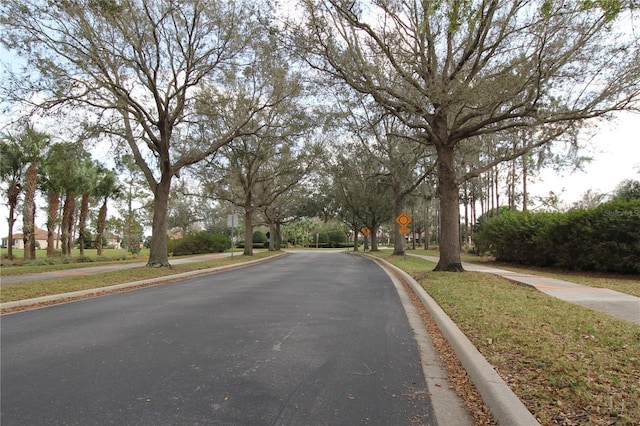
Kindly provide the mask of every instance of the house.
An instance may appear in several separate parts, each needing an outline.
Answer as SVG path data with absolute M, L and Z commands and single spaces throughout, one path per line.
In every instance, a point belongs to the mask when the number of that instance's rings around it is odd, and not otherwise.
M 47 231 L 36 227 L 35 232 L 36 247 L 42 249 L 46 249 L 48 246 L 47 235 Z M 13 233 L 13 249 L 24 249 L 24 233 Z M 6 236 L 1 238 L 1 248 L 8 248 L 8 236 Z M 57 244 L 60 240 L 59 234 L 54 233 L 54 240 Z

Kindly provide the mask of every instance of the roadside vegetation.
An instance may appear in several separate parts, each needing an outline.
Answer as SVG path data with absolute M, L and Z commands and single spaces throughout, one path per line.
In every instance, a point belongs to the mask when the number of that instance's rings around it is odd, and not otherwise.
M 474 243 L 479 253 L 489 253 L 498 260 L 526 265 L 541 266 L 554 266 L 572 270 L 609 272 L 633 275 L 640 274 L 640 259 L 638 255 L 640 244 L 640 199 L 618 197 L 613 200 L 588 209 L 573 209 L 566 212 L 536 212 L 511 210 L 505 206 L 500 212 L 494 211 L 492 216 L 479 219 L 474 238 Z
M 405 258 L 381 252 L 377 254 L 411 274 L 448 314 L 487 359 L 542 424 L 583 425 L 636 425 L 640 416 L 640 389 L 637 385 L 640 381 L 640 326 L 613 317 L 553 298 L 533 289 L 517 285 L 494 275 L 472 272 L 461 274 L 433 272 L 435 263 L 409 256 Z M 599 279 L 591 277 L 592 283 Z
M 590 272 L 566 270 L 561 268 L 542 267 L 518 265 L 513 263 L 495 261 L 492 257 L 479 256 L 471 254 L 462 254 L 461 257 L 463 262 L 475 263 L 498 268 L 503 268 L 515 272 L 536 275 L 553 278 L 597 288 L 606 288 L 620 292 L 640 297 L 640 276 L 636 275 L 619 274 L 596 272 Z M 438 256 L 438 250 L 426 250 L 419 249 L 407 251 L 410 253 L 429 256 Z
M 224 257 L 212 260 L 174 265 L 170 268 L 151 268 L 143 266 L 125 270 L 87 275 L 82 274 L 70 276 L 58 279 L 52 279 L 5 285 L 0 288 L 0 302 L 7 302 L 76 291 L 104 287 L 124 283 L 163 277 L 193 271 L 230 265 L 271 256 L 277 253 L 265 251 L 257 252 L 252 257 L 237 255 L 233 257 Z M 49 271 L 55 269 L 48 266 L 41 266 L 37 272 Z M 85 264 L 76 264 L 67 264 L 73 268 Z M 139 258 L 137 262 L 144 262 L 145 258 Z M 28 268 L 29 272 L 34 272 L 34 268 Z M 19 268 L 22 272 L 27 270 Z

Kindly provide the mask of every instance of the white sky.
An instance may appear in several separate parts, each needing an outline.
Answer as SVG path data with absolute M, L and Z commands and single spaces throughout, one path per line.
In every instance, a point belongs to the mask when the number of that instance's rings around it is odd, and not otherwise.
M 537 182 L 529 185 L 528 191 L 530 196 L 547 196 L 551 190 L 559 195 L 562 203 L 565 207 L 569 207 L 575 202 L 581 199 L 583 194 L 590 190 L 595 193 L 607 194 L 613 192 L 621 181 L 629 179 L 640 180 L 640 114 L 628 113 L 619 113 L 617 121 L 603 123 L 590 142 L 592 152 L 585 152 L 586 156 L 591 156 L 594 160 L 585 166 L 583 171 L 557 173 L 552 170 L 543 170 Z

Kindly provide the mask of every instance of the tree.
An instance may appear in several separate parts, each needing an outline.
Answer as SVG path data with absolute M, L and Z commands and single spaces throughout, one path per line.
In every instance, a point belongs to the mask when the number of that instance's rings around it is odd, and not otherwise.
M 269 32 L 257 21 L 255 10 L 262 5 L 249 2 L 194 0 L 151 2 L 129 0 L 115 1 L 42 2 L 38 1 L 8 0 L 0 8 L 3 44 L 26 59 L 35 72 L 30 75 L 21 74 L 14 77 L 12 98 L 27 103 L 39 110 L 50 110 L 61 105 L 85 112 L 90 130 L 113 135 L 115 142 L 126 141 L 127 148 L 141 169 L 154 196 L 154 209 L 148 266 L 169 266 L 166 242 L 166 220 L 171 181 L 186 166 L 199 162 L 236 138 L 256 130 L 247 126 L 255 113 L 277 105 L 284 90 L 273 90 L 269 83 L 257 77 L 256 63 L 251 44 L 263 40 L 258 31 Z M 198 122 L 197 109 L 206 109 L 210 123 Z M 238 92 L 239 80 L 248 89 Z
M 9 209 L 8 224 L 8 241 L 7 254 L 9 260 L 13 260 L 13 227 L 16 220 L 15 214 L 18 203 L 19 196 L 22 190 L 23 175 L 26 162 L 22 150 L 15 139 L 9 135 L 5 135 L 0 142 L 0 178 L 2 182 L 6 182 L 8 185 L 6 192 Z
M 98 164 L 91 160 L 86 160 L 79 164 L 78 173 L 78 178 L 76 186 L 76 190 L 81 194 L 81 202 L 79 216 L 78 230 L 80 245 L 80 255 L 84 257 L 84 252 L 85 240 L 87 240 L 87 232 L 86 228 L 89 211 L 90 199 L 95 193 L 95 187 L 98 177 L 99 164 Z
M 144 214 L 152 203 L 152 197 L 145 185 L 145 180 L 143 172 L 137 166 L 133 157 L 127 154 L 116 158 L 116 169 L 119 180 L 119 184 L 122 188 L 122 197 L 118 197 L 121 203 L 125 204 L 124 206 L 120 205 L 119 213 L 124 219 L 124 224 L 119 231 L 122 230 L 122 246 L 127 250 L 134 246 L 138 237 L 136 237 L 138 227 L 143 227 L 141 223 L 148 222 Z
M 372 159 L 372 154 L 363 149 L 359 142 L 344 142 L 333 148 L 332 159 L 327 161 L 323 170 L 327 178 L 322 191 L 325 205 L 333 215 L 349 226 L 355 236 L 354 243 L 354 251 L 358 250 L 357 237 L 363 226 L 369 227 L 373 239 L 377 231 L 378 226 L 384 221 L 390 219 L 393 201 L 389 185 L 383 183 L 382 170 L 379 163 Z M 351 167 L 353 157 L 359 159 L 357 167 Z
M 640 181 L 628 179 L 621 182 L 617 187 L 613 198 L 616 200 L 620 200 L 629 201 L 633 200 L 640 199 Z
M 103 166 L 98 166 L 97 175 L 98 173 L 95 189 L 95 195 L 101 203 L 97 220 L 96 233 L 96 241 L 97 255 L 102 257 L 103 249 L 102 244 L 106 225 L 107 215 L 107 204 L 109 199 L 118 199 L 122 194 L 122 187 L 118 184 L 115 172 L 108 169 Z
M 398 0 L 363 1 L 319 0 L 301 0 L 306 12 L 304 23 L 291 23 L 298 49 L 312 67 L 368 96 L 414 131 L 422 143 L 435 149 L 440 221 L 440 259 L 435 269 L 441 271 L 461 271 L 459 231 L 459 188 L 462 183 L 479 175 L 499 163 L 517 158 L 536 147 L 551 143 L 561 137 L 574 137 L 583 120 L 604 115 L 612 111 L 635 108 L 640 94 L 640 51 L 633 32 L 622 30 L 636 16 L 631 14 L 629 3 L 622 1 L 493 1 L 409 2 Z M 496 145 L 495 154 L 484 163 L 462 173 L 455 154 L 464 144 Z M 531 138 L 515 148 L 506 136 L 526 128 Z
M 85 175 L 86 171 L 86 165 L 91 163 L 90 154 L 79 145 L 74 145 L 75 155 L 68 159 L 66 163 L 67 167 L 64 178 L 64 185 L 63 189 L 64 197 L 61 226 L 61 238 L 62 254 L 69 257 L 75 242 L 73 237 L 77 202 L 76 197 L 84 192 L 87 184 Z
M 194 230 L 195 224 L 202 221 L 203 218 L 200 213 L 199 203 L 190 195 L 182 191 L 182 188 L 177 188 L 172 193 L 169 204 L 169 209 L 167 221 L 169 229 L 179 230 L 183 236 Z
M 366 157 L 369 164 L 376 164 L 377 173 L 382 179 L 379 184 L 389 188 L 393 198 L 392 206 L 394 219 L 403 212 L 406 198 L 433 172 L 433 167 L 428 150 L 425 146 L 416 142 L 404 126 L 392 115 L 387 114 L 374 106 L 365 107 L 366 114 L 357 121 L 365 123 L 366 127 L 356 133 L 363 149 L 367 153 Z M 405 250 L 399 224 L 394 221 L 394 255 L 403 255 Z M 388 212 L 381 214 L 380 221 L 366 222 L 372 232 L 372 249 L 375 250 L 375 235 L 378 225 L 384 221 L 391 219 Z M 373 218 L 377 215 L 370 208 L 367 217 Z
M 38 181 L 39 167 L 39 163 L 43 155 L 43 151 L 51 138 L 45 133 L 37 131 L 32 125 L 27 125 L 19 135 L 15 136 L 6 135 L 5 140 L 21 150 L 23 155 L 23 161 L 28 165 L 24 179 L 23 229 L 24 251 L 24 259 L 27 260 L 36 258 L 35 252 L 36 248 L 35 243 L 35 215 L 36 209 L 35 200 Z M 9 154 L 15 148 L 10 148 Z
M 58 225 L 59 213 L 61 201 L 61 194 L 66 191 L 67 187 L 74 185 L 73 177 L 79 150 L 78 144 L 63 142 L 51 145 L 44 159 L 40 181 L 40 188 L 47 200 L 47 256 L 50 257 L 54 256 L 55 250 L 55 232 Z

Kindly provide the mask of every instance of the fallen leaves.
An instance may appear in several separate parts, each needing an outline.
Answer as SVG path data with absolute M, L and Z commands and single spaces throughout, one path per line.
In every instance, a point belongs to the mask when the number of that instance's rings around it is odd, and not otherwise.
M 447 370 L 449 381 L 455 391 L 463 400 L 474 420 L 476 425 L 482 426 L 497 425 L 490 412 L 488 406 L 484 403 L 480 394 L 447 341 L 442 334 L 434 320 L 426 310 L 421 302 L 410 287 L 402 280 L 404 287 L 412 302 L 419 311 L 428 333 L 435 347 L 440 354 L 440 358 Z

